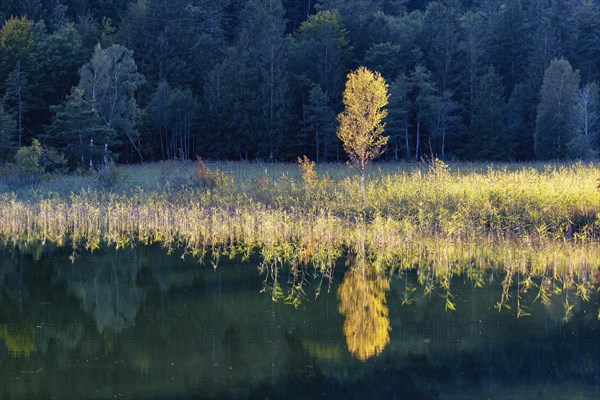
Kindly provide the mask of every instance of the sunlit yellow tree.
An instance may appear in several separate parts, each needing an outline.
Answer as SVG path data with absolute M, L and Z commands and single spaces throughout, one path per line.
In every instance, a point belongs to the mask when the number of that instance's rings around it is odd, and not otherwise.
M 388 137 L 383 135 L 385 124 L 381 121 L 388 115 L 385 107 L 388 103 L 388 86 L 382 76 L 377 72 L 373 72 L 364 67 L 360 67 L 348 75 L 343 98 L 345 109 L 338 117 L 340 123 L 338 131 L 338 135 L 350 160 L 351 165 L 358 170 L 361 180 L 361 187 L 364 193 L 365 170 L 369 162 L 383 153 Z

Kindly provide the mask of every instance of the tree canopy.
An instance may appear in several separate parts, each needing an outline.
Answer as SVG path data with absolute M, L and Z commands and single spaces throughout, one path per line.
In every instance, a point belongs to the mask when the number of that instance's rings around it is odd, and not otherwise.
M 513 0 L 483 1 L 301 0 L 100 0 L 12 1 L 0 3 L 0 96 L 6 117 L 16 122 L 16 133 L 8 135 L 17 147 L 30 145 L 34 138 L 68 156 L 66 136 L 58 139 L 56 127 L 66 104 L 74 101 L 72 87 L 83 90 L 83 99 L 116 137 L 111 151 L 122 162 L 184 158 L 294 160 L 303 154 L 322 162 L 344 159 L 343 143 L 335 137 L 347 74 L 362 65 L 381 74 L 390 85 L 390 116 L 386 119 L 388 140 L 385 158 L 419 160 L 428 156 L 481 160 L 521 160 L 559 158 L 594 158 L 600 153 L 597 123 L 600 107 L 596 92 L 600 72 L 600 0 L 566 1 L 533 1 Z M 566 80 L 559 99 L 551 99 L 563 76 Z

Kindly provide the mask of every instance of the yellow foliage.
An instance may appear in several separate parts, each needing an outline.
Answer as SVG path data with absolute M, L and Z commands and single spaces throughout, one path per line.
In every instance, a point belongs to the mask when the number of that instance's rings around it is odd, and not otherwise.
M 36 336 L 36 329 L 32 324 L 28 323 L 23 327 L 12 326 L 4 324 L 0 325 L 0 341 L 5 345 L 12 357 L 16 358 L 21 357 L 29 358 L 31 354 L 37 351 Z
M 338 116 L 340 123 L 338 135 L 349 158 L 351 163 L 361 174 L 361 180 L 364 180 L 364 172 L 368 163 L 383 153 L 388 137 L 382 135 L 386 125 L 381 121 L 387 116 L 387 112 L 384 108 L 388 103 L 388 86 L 383 77 L 377 72 L 372 72 L 363 66 L 349 74 L 343 96 L 345 110 Z
M 339 310 L 345 317 L 343 329 L 349 351 L 358 359 L 363 361 L 382 352 L 389 343 L 390 339 L 390 327 L 389 312 L 386 302 L 386 292 L 390 289 L 389 280 L 383 277 L 377 276 L 372 268 L 361 266 L 350 269 L 345 275 L 344 279 L 339 288 L 338 297 L 340 301 Z
M 303 158 L 298 157 L 299 168 L 300 168 L 302 174 L 302 178 L 305 184 L 307 191 L 312 194 L 315 190 L 318 184 L 318 179 L 315 169 L 314 171 L 315 162 L 310 160 L 307 156 L 303 156 Z

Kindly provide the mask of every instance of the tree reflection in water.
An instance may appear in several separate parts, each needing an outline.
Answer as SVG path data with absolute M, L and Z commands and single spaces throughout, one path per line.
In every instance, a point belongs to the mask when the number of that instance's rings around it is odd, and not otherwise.
M 348 349 L 352 355 L 360 360 L 364 361 L 373 356 L 380 354 L 390 342 L 390 325 L 389 312 L 386 302 L 386 294 L 390 288 L 389 278 L 377 273 L 375 268 L 364 263 L 360 262 L 350 268 L 346 273 L 338 290 L 339 306 L 339 311 L 345 318 L 343 326 L 343 330 L 346 340 Z

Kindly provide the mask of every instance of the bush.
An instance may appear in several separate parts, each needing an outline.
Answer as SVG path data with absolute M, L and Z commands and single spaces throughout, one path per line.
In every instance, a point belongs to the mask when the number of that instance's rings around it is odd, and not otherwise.
M 97 181 L 100 187 L 107 190 L 114 189 L 118 184 L 123 183 L 127 181 L 127 176 L 113 163 L 109 163 L 104 166 L 98 171 Z
M 34 139 L 31 146 L 25 146 L 20 148 L 17 153 L 16 160 L 17 165 L 23 174 L 30 175 L 34 175 L 43 172 L 43 169 L 40 163 L 43 151 L 40 142 L 36 139 Z
M 217 168 L 213 171 L 208 167 L 201 157 L 198 156 L 195 163 L 196 167 L 195 183 L 205 188 L 224 187 L 228 185 L 233 182 L 233 178 L 229 177 L 226 173 Z

